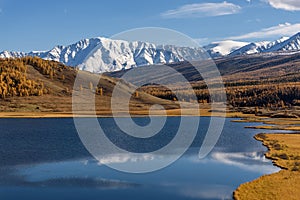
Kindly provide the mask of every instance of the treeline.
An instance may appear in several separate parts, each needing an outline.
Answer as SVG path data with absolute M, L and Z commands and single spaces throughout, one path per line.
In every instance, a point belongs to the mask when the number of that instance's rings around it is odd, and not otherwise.
M 227 97 L 228 101 L 232 106 L 237 107 L 248 107 L 252 106 L 269 107 L 267 108 L 273 107 L 277 108 L 280 107 L 284 107 L 288 106 L 297 105 L 300 98 L 300 85 L 293 83 L 286 83 L 284 84 L 278 84 L 276 85 L 272 84 L 268 85 L 250 86 L 239 87 L 227 88 Z
M 264 84 L 246 85 L 242 83 L 238 84 L 234 84 L 226 83 L 226 91 L 227 103 L 235 107 L 251 107 L 255 106 L 264 107 L 283 107 L 296 105 L 300 105 L 300 83 L 295 82 L 285 83 L 284 84 L 280 83 L 274 84 L 275 83 L 265 84 L 265 81 Z M 173 90 L 158 86 L 146 86 L 142 90 L 154 96 L 161 98 L 170 100 L 177 101 L 195 102 L 194 94 L 196 94 L 196 99 L 198 103 L 210 103 L 211 101 L 220 102 L 224 102 L 224 99 L 222 99 L 224 92 L 216 88 L 212 89 L 212 94 L 210 94 L 206 86 L 201 84 L 199 85 L 195 84 L 194 91 L 189 91 L 183 88 L 178 88 Z
M 63 64 L 59 62 L 51 61 L 44 60 L 38 57 L 25 57 L 18 60 L 22 61 L 24 64 L 25 65 L 30 65 L 32 66 L 42 74 L 53 80 L 54 78 L 61 79 L 65 79 L 64 75 L 62 72 L 65 70 L 73 70 L 72 68 L 68 67 Z

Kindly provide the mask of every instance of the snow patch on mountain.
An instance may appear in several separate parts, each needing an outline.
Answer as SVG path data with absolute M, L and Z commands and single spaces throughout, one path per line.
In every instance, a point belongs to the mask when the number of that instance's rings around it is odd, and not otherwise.
M 238 49 L 249 44 L 250 43 L 244 42 L 235 41 L 229 40 L 224 40 L 226 41 L 213 42 L 210 44 L 206 46 L 204 46 L 204 49 L 207 50 L 209 54 L 213 57 L 218 57 L 225 56 Z

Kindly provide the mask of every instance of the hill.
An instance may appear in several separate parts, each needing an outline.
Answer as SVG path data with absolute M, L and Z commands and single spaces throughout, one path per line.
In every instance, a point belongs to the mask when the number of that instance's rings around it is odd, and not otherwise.
M 254 107 L 256 106 L 272 108 L 280 108 L 288 106 L 294 106 L 299 105 L 300 99 L 300 54 L 295 53 L 295 54 L 284 55 L 262 54 L 237 56 L 233 57 L 227 57 L 216 59 L 215 62 L 223 78 L 226 89 L 228 103 L 234 107 Z M 168 65 L 177 71 L 183 74 L 192 84 L 196 93 L 199 102 L 210 102 L 209 93 L 206 85 L 201 76 L 189 62 L 182 62 L 180 63 Z M 156 85 L 148 85 L 143 87 L 144 91 L 155 96 L 166 99 L 174 99 L 174 94 L 170 92 L 170 89 L 163 88 Z M 180 84 L 175 83 L 169 86 L 172 90 L 182 94 L 186 100 L 190 99 L 191 92 L 187 92 L 185 88 L 181 88 Z M 120 78 L 120 77 L 127 72 L 125 71 L 107 73 L 107 75 Z M 130 80 L 134 83 L 139 81 L 141 77 L 137 76 Z M 172 74 L 162 74 L 161 77 L 172 77 Z M 140 75 L 150 77 L 152 74 L 144 74 Z M 197 64 L 205 66 L 205 62 Z M 154 82 L 159 80 L 153 80 Z
M 9 111 L 26 112 L 24 111 L 37 112 L 72 112 L 72 94 L 73 90 L 81 93 L 92 92 L 95 94 L 95 100 L 96 110 L 102 114 L 111 114 L 111 99 L 112 93 L 119 79 L 127 70 L 102 74 L 95 74 L 66 66 L 58 62 L 52 61 L 46 61 L 36 57 L 26 57 L 15 59 L 0 59 L 0 66 L 1 71 L 0 76 L 0 95 L 1 99 L 0 108 L 2 112 Z M 300 54 L 296 54 L 281 55 L 265 54 L 219 58 L 215 60 L 216 64 L 220 71 L 226 87 L 227 99 L 227 104 L 234 108 L 251 107 L 258 107 L 265 108 L 269 110 L 275 110 L 295 107 L 300 105 Z M 146 77 L 152 77 L 151 74 L 156 72 L 155 68 L 159 66 L 147 66 L 145 72 L 136 75 L 131 78 L 130 83 L 126 83 L 119 92 L 118 104 L 122 108 L 127 100 L 122 98 L 128 94 L 132 94 L 130 101 L 130 109 L 133 111 L 147 111 L 151 105 L 158 104 L 162 105 L 167 109 L 179 109 L 178 100 L 174 93 L 180 94 L 180 101 L 191 102 L 192 93 L 180 83 L 173 81 L 166 87 L 149 83 L 137 90 L 134 85 Z M 191 84 L 197 96 L 197 100 L 200 105 L 209 105 L 211 102 L 210 94 L 205 83 L 200 75 L 190 63 L 186 62 L 181 62 L 168 65 L 182 74 Z M 76 108 L 83 113 L 89 111 L 90 98 L 87 94 Z M 172 80 L 173 74 L 167 73 L 161 73 L 154 82 L 166 79 Z M 74 87 L 74 81 L 79 72 L 83 80 L 80 86 Z M 219 88 L 215 86 L 215 101 L 218 101 L 218 92 Z M 198 66 L 206 66 L 205 61 Z
M 102 75 L 100 80 L 100 75 L 94 74 L 87 72 L 80 71 L 84 78 L 83 84 L 78 88 L 73 88 L 75 79 L 78 72 L 75 68 L 66 66 L 58 62 L 52 61 L 48 61 L 35 57 L 23 57 L 25 58 L 11 59 L 0 59 L 0 112 L 72 112 L 72 93 L 73 89 L 82 91 L 83 93 L 86 91 L 91 91 L 95 94 L 96 110 L 110 115 L 110 104 L 112 92 L 118 80 L 104 75 Z M 178 106 L 173 102 L 157 98 L 140 91 L 138 96 L 133 96 L 130 101 L 130 108 L 133 110 L 146 110 L 153 104 L 160 104 L 164 106 L 168 109 L 173 108 L 178 108 Z M 124 87 L 122 92 L 126 93 L 136 89 L 132 86 L 128 85 Z M 84 113 L 85 110 L 85 105 L 84 104 L 79 106 Z M 96 79 L 98 84 L 91 85 Z M 121 96 L 119 101 L 122 101 Z

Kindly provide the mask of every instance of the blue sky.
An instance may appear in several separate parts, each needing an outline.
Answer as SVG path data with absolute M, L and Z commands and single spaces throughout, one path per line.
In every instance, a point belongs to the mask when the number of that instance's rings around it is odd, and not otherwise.
M 225 39 L 232 39 L 240 41 L 250 41 L 271 40 L 279 38 L 282 36 L 290 36 L 300 31 L 300 0 L 211 0 L 200 1 L 192 0 L 153 0 L 149 1 L 135 0 L 87 0 L 83 1 L 59 0 L 44 1 L 38 0 L 0 0 L 0 19 L 1 23 L 0 42 L 0 51 L 7 50 L 25 51 L 38 50 L 47 50 L 58 44 L 65 45 L 75 42 L 81 39 L 101 36 L 108 37 L 120 32 L 130 29 L 144 27 L 161 27 L 173 29 L 186 34 L 191 37 L 196 39 L 202 44 Z

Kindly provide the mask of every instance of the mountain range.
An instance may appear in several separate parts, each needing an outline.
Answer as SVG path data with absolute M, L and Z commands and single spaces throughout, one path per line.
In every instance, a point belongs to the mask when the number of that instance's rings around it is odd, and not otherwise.
M 232 56 L 267 53 L 280 53 L 284 52 L 288 53 L 298 51 L 300 51 L 300 33 L 298 33 L 291 37 L 283 37 L 275 41 L 265 41 L 253 43 L 240 42 L 229 40 L 217 42 L 214 42 L 202 48 L 190 47 L 179 47 L 171 45 L 158 45 L 146 42 L 142 42 L 138 41 L 134 42 L 130 42 L 121 40 L 117 40 L 101 37 L 81 40 L 73 44 L 65 46 L 59 45 L 48 51 L 33 51 L 28 53 L 22 52 L 4 51 L 0 53 L 0 58 L 5 58 L 31 56 L 36 56 L 46 60 L 54 60 L 70 66 L 77 67 L 82 70 L 98 73 L 106 72 L 119 71 L 123 69 L 128 69 L 140 66 L 156 64 L 167 64 L 179 62 L 186 60 L 191 60 L 198 59 L 203 56 L 204 50 L 213 58 L 228 56 Z

